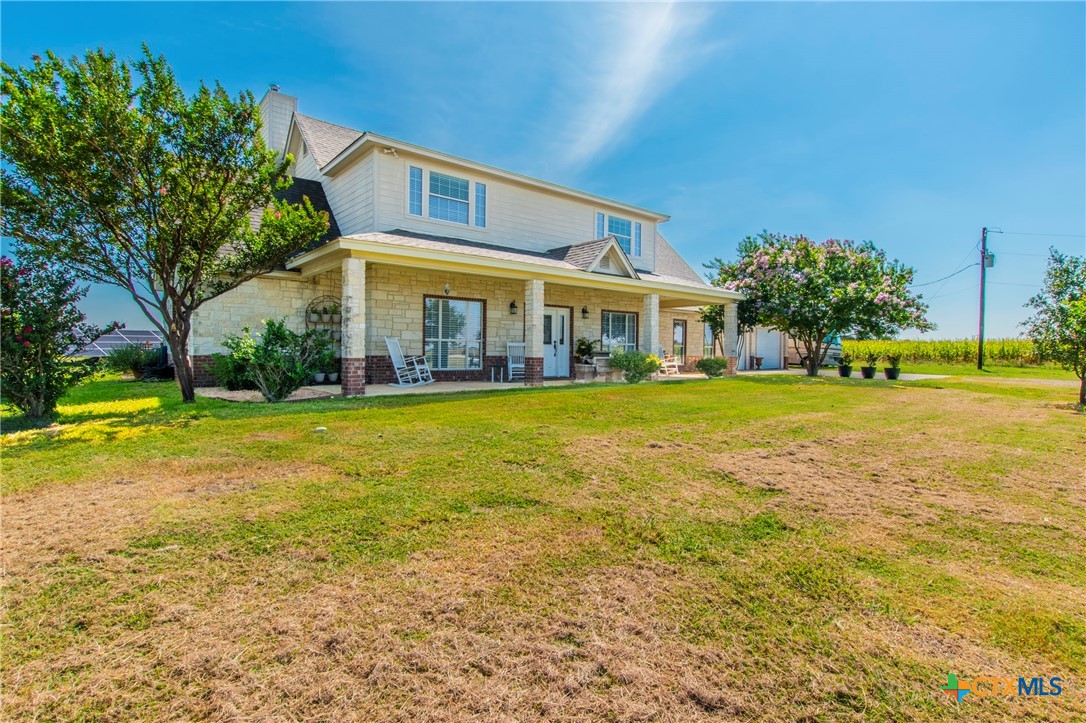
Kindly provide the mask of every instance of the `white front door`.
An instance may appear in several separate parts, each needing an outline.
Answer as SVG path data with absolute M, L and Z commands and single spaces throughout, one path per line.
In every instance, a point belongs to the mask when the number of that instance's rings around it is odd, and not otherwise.
M 543 369 L 544 377 L 569 377 L 570 344 L 569 309 L 545 307 L 543 318 L 544 353 L 543 362 Z

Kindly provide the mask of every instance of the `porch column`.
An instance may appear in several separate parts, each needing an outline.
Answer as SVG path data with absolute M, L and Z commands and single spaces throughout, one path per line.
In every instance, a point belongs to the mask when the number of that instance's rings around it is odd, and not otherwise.
M 726 304 L 722 345 L 722 352 L 728 361 L 727 375 L 735 375 L 738 367 L 737 347 L 739 337 L 738 330 L 737 301 Z
M 543 322 L 544 300 L 544 281 L 535 279 L 525 281 L 524 317 L 525 349 L 525 384 L 529 386 L 538 386 L 543 384 Z
M 366 322 L 365 291 L 366 263 L 364 259 L 348 258 L 341 261 L 342 287 L 341 320 L 342 325 L 341 356 L 342 367 L 341 371 L 342 393 L 346 396 L 365 395 Z
M 658 353 L 660 333 L 659 324 L 659 294 L 645 294 L 643 298 L 643 310 L 641 316 L 640 343 L 639 347 L 642 352 L 648 354 L 654 354 Z

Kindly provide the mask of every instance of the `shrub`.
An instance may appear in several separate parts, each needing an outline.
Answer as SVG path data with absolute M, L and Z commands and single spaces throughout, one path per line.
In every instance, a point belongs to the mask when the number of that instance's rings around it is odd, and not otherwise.
M 842 342 L 843 350 L 857 358 L 865 358 L 869 353 L 881 357 L 895 355 L 910 363 L 936 363 L 943 364 L 976 363 L 977 341 L 973 339 L 949 340 L 846 340 Z M 992 363 L 1019 366 L 1041 363 L 1030 339 L 986 339 L 984 347 L 986 360 Z
M 840 355 L 838 361 L 839 365 L 844 366 L 851 366 L 853 362 L 853 357 L 850 353 L 844 352 Z
M 265 398 L 271 402 L 283 400 L 310 380 L 313 374 L 318 371 L 323 356 L 331 345 L 331 339 L 326 330 L 310 330 L 301 335 L 287 328 L 284 319 L 266 321 L 264 331 L 254 346 L 247 374 Z
M 598 340 L 590 340 L 585 337 L 581 337 L 576 340 L 574 353 L 576 358 L 583 363 L 591 363 L 591 357 L 600 343 Z
M 613 352 L 610 357 L 610 367 L 624 372 L 624 378 L 626 382 L 634 384 L 644 380 L 659 370 L 662 366 L 662 362 L 658 356 L 650 355 L 634 350 L 635 351 Z
M 710 378 L 715 378 L 723 376 L 726 372 L 728 368 L 728 359 L 719 357 L 706 357 L 698 360 L 696 364 L 697 370 L 705 374 Z
M 242 335 L 228 335 L 223 341 L 223 346 L 229 350 L 228 354 L 217 353 L 212 355 L 213 359 L 212 375 L 218 385 L 232 391 L 244 389 L 257 389 L 256 385 L 249 375 L 249 368 L 256 345 L 256 340 L 251 336 L 249 327 L 244 327 Z
M 131 373 L 136 379 L 140 379 L 144 368 L 157 362 L 157 351 L 153 349 L 147 349 L 137 344 L 129 344 L 111 349 L 104 359 L 104 364 L 109 370 L 119 373 Z
M 0 256 L 0 400 L 20 411 L 31 423 L 40 424 L 54 416 L 57 402 L 69 389 L 96 371 L 96 359 L 72 358 L 70 354 L 92 343 L 106 331 L 85 323 L 85 316 L 75 305 L 86 295 L 87 287 L 78 287 L 65 269 L 58 265 L 38 263 L 18 267 L 10 258 Z

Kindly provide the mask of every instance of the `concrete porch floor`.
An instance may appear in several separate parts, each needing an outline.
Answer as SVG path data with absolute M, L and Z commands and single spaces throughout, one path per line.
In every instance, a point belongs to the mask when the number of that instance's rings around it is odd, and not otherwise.
M 365 397 L 413 394 L 433 394 L 465 392 L 511 390 L 527 388 L 522 382 L 502 382 L 474 381 L 472 382 L 435 382 L 431 384 L 414 387 L 400 387 L 387 384 L 371 384 L 366 386 Z M 323 384 L 303 387 L 304 389 L 334 396 L 342 396 L 342 389 L 340 385 Z M 698 373 L 684 373 L 660 378 L 656 381 L 677 380 L 705 379 L 705 375 Z M 543 382 L 544 387 L 571 386 L 577 384 L 571 379 L 548 379 Z

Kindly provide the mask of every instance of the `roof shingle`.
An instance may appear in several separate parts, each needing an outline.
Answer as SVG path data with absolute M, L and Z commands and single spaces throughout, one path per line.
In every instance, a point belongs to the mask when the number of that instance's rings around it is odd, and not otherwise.
M 364 134 L 360 131 L 334 124 L 318 119 L 295 113 L 294 118 L 296 123 L 309 150 L 314 155 L 314 160 L 319 168 L 323 167 L 333 160 L 337 155 Z

